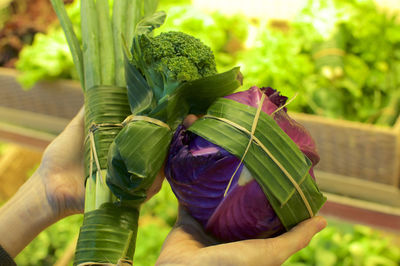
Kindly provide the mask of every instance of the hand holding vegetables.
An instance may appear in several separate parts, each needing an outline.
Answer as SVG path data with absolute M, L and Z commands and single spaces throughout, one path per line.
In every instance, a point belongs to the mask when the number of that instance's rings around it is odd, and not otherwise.
M 266 239 L 256 239 L 239 241 L 230 243 L 222 244 L 209 235 L 204 232 L 203 226 L 199 223 L 182 207 L 180 207 L 178 219 L 176 224 L 168 236 L 164 244 L 159 258 L 156 264 L 157 266 L 170 265 L 191 265 L 195 266 L 200 265 L 217 266 L 271 266 L 280 265 L 292 255 L 308 245 L 312 237 L 326 226 L 326 220 L 319 216 L 314 217 L 299 224 L 288 232 L 278 237 Z
M 36 171 L 11 199 L 0 208 L 0 244 L 13 258 L 43 230 L 52 224 L 65 217 L 74 214 L 83 213 L 84 203 L 85 180 L 84 173 L 83 156 L 84 134 L 83 107 L 80 111 L 58 137 L 52 141 L 45 151 L 40 166 Z M 163 171 L 160 171 L 157 176 L 156 181 L 149 190 L 147 195 L 147 199 L 151 198 L 159 189 L 161 184 L 160 180 L 164 179 Z
M 18 191 L 0 210 L 0 230 L 1 238 L 0 243 L 13 258 L 32 240 L 43 230 L 50 225 L 62 218 L 72 214 L 83 212 L 84 191 L 83 157 L 82 153 L 84 136 L 83 115 L 83 108 L 59 136 L 49 145 L 43 155 L 42 161 L 38 169 Z

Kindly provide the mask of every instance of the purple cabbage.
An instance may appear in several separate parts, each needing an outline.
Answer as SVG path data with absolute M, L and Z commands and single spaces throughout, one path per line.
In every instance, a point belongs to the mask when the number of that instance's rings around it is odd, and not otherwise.
M 238 165 L 240 160 L 220 147 L 188 131 L 182 124 L 175 133 L 171 145 L 165 169 L 165 174 L 178 200 L 190 213 L 196 219 L 203 225 L 206 230 L 221 240 L 226 241 L 233 241 L 252 238 L 270 237 L 283 232 L 284 228 L 258 183 L 254 180 L 245 166 L 241 165 L 234 177 L 226 197 L 224 193 L 227 185 Z M 312 167 L 318 163 L 319 159 L 314 141 L 306 129 L 287 115 L 285 107 L 275 113 L 273 118 L 289 137 L 297 144 L 300 149 L 312 162 Z M 287 99 L 277 91 L 271 88 L 259 88 L 254 86 L 248 90 L 230 95 L 225 97 L 250 106 L 257 107 L 263 92 L 267 95 L 261 110 L 270 115 L 278 108 L 284 105 Z M 313 172 L 311 167 L 310 174 L 314 178 Z

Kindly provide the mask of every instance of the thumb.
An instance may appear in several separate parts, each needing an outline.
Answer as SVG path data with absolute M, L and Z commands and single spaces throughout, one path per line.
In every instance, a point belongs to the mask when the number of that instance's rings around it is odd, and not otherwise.
M 279 256 L 282 261 L 282 263 L 295 253 L 306 247 L 309 243 L 314 235 L 315 235 L 327 226 L 327 221 L 323 217 L 319 216 L 315 216 L 300 223 L 296 226 L 286 233 L 274 239 L 278 240 L 280 247 L 276 247 L 280 252 Z

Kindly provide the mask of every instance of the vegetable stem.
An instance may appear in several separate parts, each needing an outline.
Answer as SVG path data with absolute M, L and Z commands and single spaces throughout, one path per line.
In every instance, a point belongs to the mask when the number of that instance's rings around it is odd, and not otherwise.
M 95 189 L 96 185 L 96 182 L 94 178 L 93 177 L 89 177 L 86 181 L 85 196 L 85 205 L 84 209 L 86 213 L 95 209 L 96 197 Z
M 108 0 L 96 0 L 96 7 L 98 16 L 99 34 L 99 42 L 101 70 L 102 85 L 115 85 L 115 75 L 114 68 L 115 64 L 114 57 L 114 45 L 112 37 L 113 37 L 112 29 L 110 21 L 110 16 Z
M 95 208 L 98 209 L 103 203 L 110 202 L 112 198 L 111 192 L 107 186 L 106 183 L 106 176 L 107 170 L 96 171 L 96 181 L 95 200 Z
M 85 90 L 89 89 L 94 86 L 102 84 L 101 73 L 100 69 L 99 44 L 99 31 L 97 23 L 97 17 L 96 8 L 94 0 L 81 0 L 81 24 L 82 34 L 83 52 L 83 56 L 85 68 Z
M 131 46 L 135 30 L 135 26 L 138 21 L 140 17 L 140 3 L 136 0 L 130 0 L 127 6 L 126 13 L 126 19 L 127 23 L 126 24 L 126 29 L 124 38 L 128 43 L 129 47 L 128 48 Z
M 126 0 L 119 0 L 114 2 L 113 11 L 112 25 L 113 33 L 114 49 L 115 65 L 115 85 L 121 87 L 125 87 L 126 85 L 124 71 L 124 58 L 122 46 L 122 36 L 125 32 L 126 26 L 126 13 L 128 1 Z

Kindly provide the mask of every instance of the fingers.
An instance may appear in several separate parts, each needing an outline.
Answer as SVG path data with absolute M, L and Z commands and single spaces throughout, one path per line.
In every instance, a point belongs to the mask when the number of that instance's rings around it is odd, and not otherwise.
M 84 108 L 82 107 L 75 117 L 71 121 L 66 127 L 50 144 L 46 149 L 44 153 L 42 161 L 47 167 L 54 166 L 60 167 L 65 166 L 70 166 L 71 163 L 77 165 L 83 162 L 84 122 Z
M 183 124 L 185 128 L 189 128 L 199 117 L 195 115 L 191 114 L 190 114 L 187 116 L 186 117 L 183 122 Z
M 283 251 L 278 254 L 278 258 L 283 262 L 289 258 L 290 256 L 304 248 L 308 245 L 314 235 L 316 234 L 326 227 L 327 222 L 322 216 L 317 216 L 310 219 L 303 221 L 288 232 L 276 238 L 270 240 L 276 240 L 278 245 L 276 249 Z
M 320 217 L 315 217 L 301 223 L 288 232 L 276 238 L 264 239 L 254 239 L 234 242 L 221 245 L 207 247 L 202 252 L 205 258 L 210 257 L 210 253 L 216 255 L 221 262 L 230 262 L 222 265 L 244 265 L 248 266 L 252 265 L 257 266 L 257 265 L 270 266 L 280 265 L 292 255 L 308 245 L 312 237 L 326 226 L 326 222 L 324 218 Z
M 162 185 L 165 178 L 164 171 L 164 165 L 163 165 L 149 189 L 148 188 L 147 194 L 146 201 L 150 199 L 161 190 Z
M 70 128 L 71 127 L 76 127 L 84 129 L 84 106 L 82 106 L 79 111 L 75 116 L 70 122 L 67 126 L 66 129 Z

